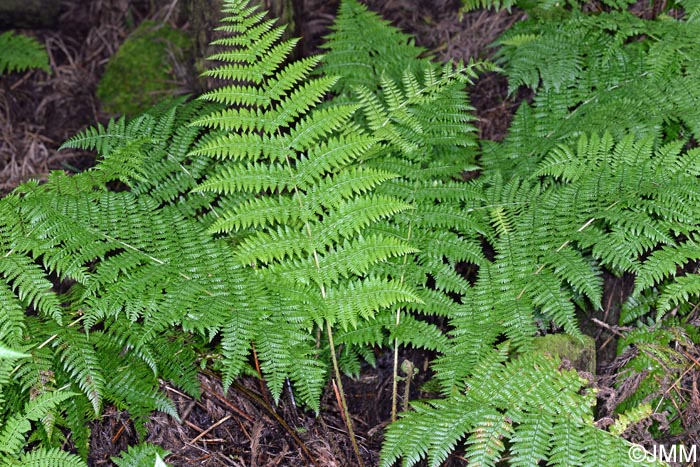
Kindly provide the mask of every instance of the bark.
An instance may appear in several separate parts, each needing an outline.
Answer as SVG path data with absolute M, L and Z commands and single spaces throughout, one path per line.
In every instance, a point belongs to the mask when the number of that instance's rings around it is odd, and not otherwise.
M 56 0 L 0 0 L 0 29 L 24 28 L 28 29 L 39 28 L 50 28 L 56 26 L 60 11 L 60 2 Z

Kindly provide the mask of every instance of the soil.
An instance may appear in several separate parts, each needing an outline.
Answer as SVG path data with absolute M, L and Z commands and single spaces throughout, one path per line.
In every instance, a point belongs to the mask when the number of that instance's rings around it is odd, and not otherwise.
M 116 117 L 103 111 L 94 91 L 108 61 L 131 30 L 146 19 L 171 23 L 175 27 L 187 29 L 186 19 L 176 22 L 177 0 L 61 0 L 61 15 L 54 29 L 18 30 L 37 38 L 48 48 L 52 73 L 37 71 L 9 74 L 0 78 L 0 195 L 29 178 L 43 178 L 50 170 L 81 171 L 94 164 L 94 154 L 73 150 L 57 151 L 62 142 L 82 129 Z M 347 466 L 358 465 L 331 385 L 327 388 L 319 416 L 300 409 L 288 393 L 275 405 L 260 381 L 252 378 L 240 380 L 224 394 L 220 379 L 204 372 L 201 376 L 203 396 L 195 401 L 172 386 L 163 387 L 176 403 L 182 416 L 180 422 L 160 413 L 152 417 L 147 441 L 157 443 L 172 453 L 165 460 L 173 466 Z M 400 28 L 416 37 L 417 44 L 429 50 L 437 60 L 485 58 L 494 50 L 488 47 L 501 32 L 525 16 L 521 13 L 481 11 L 459 15 L 460 0 L 366 0 L 367 5 Z M 365 368 L 360 378 L 344 380 L 360 451 L 366 466 L 377 465 L 383 430 L 390 418 L 391 355 L 377 351 L 377 368 Z M 524 96 L 508 96 L 505 78 L 493 73 L 483 75 L 469 90 L 478 121 L 480 137 L 496 140 L 503 139 L 513 113 Z M 109 407 L 93 427 L 90 466 L 114 465 L 109 458 L 138 441 L 128 414 Z M 609 363 L 614 357 L 615 317 L 630 284 L 624 280 L 610 281 L 605 294 L 609 302 L 604 313 L 583 318 L 590 333 L 596 337 L 599 347 L 599 375 L 611 374 Z M 338 1 L 296 0 L 303 17 L 296 19 L 303 39 L 302 50 L 306 54 L 316 51 L 334 16 Z M 429 355 L 406 349 L 401 356 L 421 370 L 410 385 L 410 399 L 429 396 L 419 389 L 428 376 Z M 600 379 L 601 392 L 614 400 L 613 378 Z M 467 465 L 457 452 L 444 465 Z M 189 90 L 188 80 L 182 80 L 183 93 Z

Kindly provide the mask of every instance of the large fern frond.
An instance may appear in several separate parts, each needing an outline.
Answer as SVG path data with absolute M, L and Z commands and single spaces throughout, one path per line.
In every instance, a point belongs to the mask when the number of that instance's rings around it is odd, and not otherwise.
M 390 171 L 365 168 L 358 164 L 375 146 L 376 140 L 350 121 L 358 106 L 329 104 L 320 109 L 319 105 L 338 79 L 330 76 L 310 77 L 319 59 L 315 58 L 284 64 L 295 41 L 278 42 L 282 28 L 272 28 L 254 8 L 244 9 L 245 2 L 226 2 L 225 37 L 217 42 L 228 49 L 210 58 L 224 62 L 207 74 L 229 81 L 225 87 L 208 92 L 201 98 L 222 104 L 227 108 L 195 120 L 193 124 L 211 129 L 215 136 L 203 140 L 192 153 L 193 157 L 204 155 L 221 160 L 215 173 L 198 185 L 197 190 L 219 197 L 238 195 L 237 201 L 219 210 L 209 232 L 233 234 L 236 263 L 253 270 L 271 297 L 279 297 L 267 302 L 276 318 L 275 333 L 240 331 L 231 325 L 261 318 L 244 312 L 243 321 L 231 320 L 224 336 L 224 358 L 233 370 L 226 370 L 227 383 L 241 370 L 240 357 L 247 353 L 245 339 L 253 339 L 261 361 L 261 368 L 275 397 L 280 397 L 283 381 L 289 376 L 305 402 L 316 408 L 326 369 L 318 365 L 313 346 L 308 343 L 308 332 L 313 325 L 338 324 L 343 328 L 358 326 L 361 320 L 372 320 L 380 309 L 400 302 L 420 300 L 412 291 L 396 282 L 371 275 L 373 265 L 416 251 L 407 242 L 367 231 L 368 227 L 411 208 L 410 204 L 388 196 L 372 196 L 375 187 L 395 176 Z

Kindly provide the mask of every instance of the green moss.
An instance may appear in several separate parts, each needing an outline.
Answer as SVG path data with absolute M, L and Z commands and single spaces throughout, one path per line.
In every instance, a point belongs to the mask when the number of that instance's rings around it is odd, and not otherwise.
M 106 112 L 133 115 L 141 112 L 174 93 L 178 88 L 177 81 L 173 68 L 174 60 L 183 63 L 191 52 L 192 44 L 188 35 L 165 25 L 160 25 L 151 21 L 145 21 L 130 35 L 108 63 L 104 74 L 98 86 L 97 94 Z
M 583 335 L 583 342 L 574 337 L 567 334 L 550 334 L 534 338 L 534 345 L 537 351 L 568 360 L 574 368 L 594 374 L 596 367 L 596 353 L 595 340 L 589 336 Z

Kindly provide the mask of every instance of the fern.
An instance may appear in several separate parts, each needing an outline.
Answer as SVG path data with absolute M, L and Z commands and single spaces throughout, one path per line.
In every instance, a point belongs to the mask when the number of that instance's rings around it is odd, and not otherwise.
M 583 388 L 583 380 L 572 370 L 562 372 L 558 370 L 559 361 L 542 355 L 532 354 L 505 363 L 507 349 L 503 348 L 480 362 L 478 373 L 466 382 L 466 392 L 446 399 L 413 404 L 414 411 L 404 414 L 399 421 L 389 427 L 383 448 L 380 466 L 391 466 L 399 457 L 403 457 L 405 465 L 415 465 L 421 458 L 428 457 L 428 465 L 439 466 L 444 462 L 460 440 L 465 439 L 467 447 L 465 457 L 470 464 L 495 466 L 497 462 L 509 458 L 509 466 L 537 465 L 540 461 L 563 466 L 586 465 L 628 465 L 627 452 L 631 444 L 596 429 L 592 422 L 591 408 L 595 405 L 595 396 L 590 392 L 580 392 Z
M 418 56 L 424 51 L 412 45 L 402 33 L 390 28 L 376 15 L 354 1 L 346 1 L 341 4 L 336 25 L 328 40 L 322 71 L 342 70 L 343 75 L 336 87 L 341 101 L 354 100 L 361 104 L 361 111 L 354 115 L 354 120 L 377 139 L 379 143 L 372 154 L 363 161 L 366 166 L 395 173 L 399 176 L 376 187 L 377 192 L 401 199 L 414 207 L 370 228 L 374 231 L 413 243 L 420 251 L 408 257 L 397 258 L 376 267 L 420 292 L 421 303 L 408 304 L 382 312 L 378 320 L 381 326 L 371 322 L 362 323 L 357 331 L 339 335 L 341 343 L 359 348 L 364 345 L 380 343 L 442 349 L 444 338 L 434 325 L 423 320 L 430 315 L 447 315 L 457 306 L 448 293 L 462 294 L 469 285 L 452 269 L 461 260 L 480 263 L 483 257 L 471 219 L 459 212 L 472 197 L 479 198 L 480 193 L 467 190 L 456 181 L 464 171 L 473 167 L 475 139 L 469 105 L 462 86 L 475 76 L 476 64 L 438 67 Z M 368 40 L 360 42 L 351 40 L 361 30 Z M 353 368 L 360 364 L 348 356 L 347 365 Z
M 0 76 L 4 74 L 36 68 L 50 72 L 48 55 L 44 47 L 35 39 L 21 34 L 17 34 L 13 31 L 6 31 L 0 35 L 0 63 Z
M 33 431 L 32 422 L 39 422 L 46 423 L 51 418 L 51 414 L 65 401 L 76 394 L 62 390 L 40 393 L 33 399 L 27 402 L 21 410 L 6 418 L 0 431 L 0 461 L 4 465 L 28 465 L 40 467 L 85 467 L 86 463 L 76 456 L 57 449 L 38 448 L 24 452 L 28 434 Z M 11 359 L 28 358 L 28 355 L 10 351 L 7 348 L 0 362 L 4 363 Z M 8 382 L 5 374 L 1 382 L 0 390 Z
M 227 0 L 215 68 L 205 73 L 226 83 L 189 103 L 185 97 L 168 101 L 139 116 L 83 131 L 63 146 L 95 150 L 101 158 L 95 168 L 76 175 L 52 174 L 46 183 L 28 182 L 0 201 L 0 454 L 9 465 L 85 465 L 77 456 L 59 450 L 69 428 L 79 456 L 86 458 L 90 424 L 107 402 L 128 411 L 141 437 L 149 414 L 157 409 L 177 418 L 175 407 L 158 388 L 163 377 L 195 397 L 200 393 L 196 370 L 198 347 L 217 352 L 225 386 L 245 371 L 254 348 L 263 377 L 276 401 L 288 379 L 302 402 L 317 411 L 327 379 L 329 353 L 347 374 L 359 374 L 361 358 L 373 363 L 373 346 L 408 345 L 436 351 L 434 386 L 445 398 L 420 402 L 388 429 L 381 464 L 442 463 L 460 444 L 474 465 L 537 465 L 627 465 L 627 443 L 593 425 L 594 394 L 573 371 L 561 371 L 559 361 L 533 352 L 532 337 L 551 325 L 578 336 L 577 314 L 601 308 L 603 272 L 634 275 L 636 288 L 622 319 L 641 326 L 620 344 L 648 350 L 629 361 L 629 374 L 653 368 L 637 393 L 621 406 L 620 427 L 645 416 L 640 404 L 664 390 L 656 378 L 669 368 L 680 374 L 684 365 L 670 349 L 672 342 L 691 346 L 698 334 L 685 320 L 700 292 L 693 267 L 698 260 L 698 149 L 688 149 L 697 138 L 696 77 L 689 72 L 697 55 L 692 1 L 685 20 L 642 20 L 618 11 L 588 17 L 575 8 L 535 16 L 501 38 L 500 60 L 514 90 L 523 85 L 538 91 L 531 105 L 523 104 L 504 143 L 484 142 L 480 155 L 465 87 L 486 64 L 434 64 L 420 57 L 425 52 L 354 0 L 344 1 L 325 56 L 289 61 L 296 40 L 281 41 L 283 30 L 244 0 Z M 156 462 L 162 452 L 146 444 L 114 461 L 121 466 Z M 464 183 L 463 173 L 480 168 L 481 176 Z M 675 399 L 660 407 L 670 411 L 684 402 Z
M 295 41 L 276 42 L 282 34 L 282 28 L 271 28 L 260 37 L 258 32 L 268 28 L 254 9 L 244 9 L 244 2 L 227 2 L 225 10 L 230 14 L 221 30 L 231 34 L 217 42 L 232 48 L 211 58 L 226 62 L 207 74 L 234 81 L 229 86 L 206 93 L 201 98 L 230 106 L 193 122 L 216 131 L 216 136 L 204 141 L 191 154 L 205 154 L 221 160 L 215 172 L 197 187 L 198 191 L 225 196 L 237 196 L 237 201 L 218 212 L 218 219 L 210 226 L 210 232 L 233 234 L 235 262 L 252 270 L 271 298 L 267 305 L 277 332 L 270 334 L 230 329 L 255 341 L 263 370 L 275 398 L 279 398 L 284 380 L 289 377 L 299 389 L 304 401 L 315 408 L 324 380 L 309 333 L 314 326 L 339 325 L 342 330 L 356 327 L 360 321 L 372 320 L 379 310 L 402 301 L 419 301 L 409 287 L 370 273 L 372 265 L 416 251 L 406 243 L 385 235 L 365 233 L 368 227 L 411 207 L 392 197 L 375 197 L 367 193 L 393 175 L 389 172 L 354 166 L 377 142 L 350 122 L 355 106 L 340 104 L 319 109 L 315 107 L 338 80 L 332 77 L 309 78 L 318 58 L 283 64 Z M 229 337 L 224 333 L 225 350 L 234 348 Z M 237 374 L 226 372 L 227 383 Z M 234 357 L 226 352 L 224 356 L 231 364 Z
M 672 251 L 666 271 L 693 258 L 689 247 L 676 249 L 677 225 L 696 226 L 695 204 L 693 151 L 681 152 L 681 145 L 673 142 L 661 147 L 654 144 L 667 113 L 646 109 L 630 115 L 627 126 L 617 125 L 619 144 L 610 136 L 579 139 L 578 153 L 556 145 L 560 140 L 575 144 L 581 128 L 600 129 L 612 107 L 601 106 L 585 85 L 573 93 L 568 84 L 577 71 L 611 62 L 609 56 L 580 65 L 577 56 L 560 60 L 528 59 L 518 50 L 514 58 L 536 64 L 564 64 L 562 69 L 529 74 L 520 69 L 511 72 L 513 77 L 533 76 L 532 87 L 542 87 L 541 96 L 561 94 L 561 104 L 535 100 L 540 115 L 532 118 L 525 106 L 506 144 L 489 146 L 489 154 L 498 154 L 500 160 L 485 158 L 487 177 L 463 188 L 457 204 L 462 210 L 458 232 L 473 236 L 484 235 L 497 253 L 493 265 L 482 257 L 481 248 L 456 237 L 463 250 L 449 249 L 436 261 L 423 261 L 432 276 L 443 270 L 447 279 L 456 261 L 467 261 L 480 266 L 474 287 L 456 280 L 435 279 L 435 288 L 462 296 L 458 304 L 440 303 L 441 313 L 449 312 L 453 336 L 435 368 L 447 394 L 466 382 L 499 337 L 504 334 L 518 347 L 526 349 L 540 319 L 552 321 L 574 335 L 579 332 L 574 316 L 583 296 L 593 308 L 599 307 L 602 294 L 601 266 L 616 271 L 641 272 L 641 257 L 667 244 Z M 405 158 L 427 141 L 413 116 L 390 106 L 407 103 L 396 82 L 357 65 L 348 82 L 359 79 L 375 81 L 354 90 L 367 116 L 357 121 L 375 131 L 391 150 L 379 154 L 384 157 L 393 150 Z M 599 19 L 574 15 L 560 27 L 599 27 L 605 21 L 622 30 L 615 39 L 619 45 L 642 29 L 639 22 L 623 14 Z M 572 37 L 572 44 L 557 43 L 553 32 L 542 50 L 572 51 L 611 50 L 613 42 L 600 47 L 586 41 L 607 40 L 606 31 L 596 36 L 584 28 Z M 331 34 L 328 60 L 338 63 L 362 54 L 342 41 L 352 33 Z M 451 213 L 441 199 L 439 215 L 431 217 L 434 227 L 448 228 Z M 577 112 L 557 114 L 557 109 L 577 108 L 576 99 L 593 110 L 583 123 Z M 537 133 L 519 126 L 537 118 L 556 129 Z M 355 333 L 359 342 L 378 342 L 376 329 L 368 328 L 366 333 Z M 379 168 L 391 167 L 405 177 L 406 162 L 392 160 Z M 578 462 L 565 450 L 556 455 L 563 465 Z M 513 39 L 513 45 L 527 44 L 539 38 L 522 35 Z M 383 226 L 381 231 L 404 235 L 412 229 Z M 586 76 L 591 86 L 599 86 L 600 71 Z M 693 112 L 678 111 L 679 118 L 687 122 L 687 128 L 697 127 L 687 119 Z M 624 451 L 611 449 L 610 456 L 624 463 Z M 623 136 L 626 128 L 646 137 L 637 142 L 633 136 Z M 339 21 L 350 11 L 355 22 L 359 14 L 344 5 Z M 391 194 L 409 195 L 411 188 L 403 187 Z M 476 452 L 482 455 L 496 447 L 482 446 Z M 421 456 L 414 453 L 405 458 L 408 465 Z M 522 175 L 506 184 L 501 180 L 514 174 Z M 522 148 L 536 148 L 536 153 L 519 154 Z M 444 258 L 455 258 L 450 268 L 443 265 Z M 430 238 L 430 234 L 419 232 L 416 241 Z M 679 188 L 666 198 L 665 187 Z M 529 176 L 539 164 L 538 180 Z M 432 157 L 441 154 L 432 148 L 425 151 Z M 404 89 L 417 89 L 404 78 Z M 684 199 L 679 210 L 671 199 Z M 372 31 L 371 27 L 363 23 L 357 30 Z M 638 89 L 643 93 L 650 86 L 643 82 Z M 394 180 L 378 188 L 398 186 Z M 410 214 L 424 214 L 419 205 Z M 654 185 L 656 177 L 669 182 Z M 657 271 L 651 261 L 645 270 Z M 649 132 L 637 126 L 649 123 Z M 426 417 L 424 429 L 433 429 Z M 518 132 L 531 138 L 523 142 Z M 669 83 L 668 74 L 658 82 Z M 400 122 L 406 126 L 393 125 L 393 118 Z M 565 449 L 578 449 L 574 443 Z M 663 30 L 672 35 L 672 27 Z M 555 130 L 562 137 L 552 137 Z
M 72 177 L 54 173 L 45 185 L 28 184 L 0 201 L 2 220 L 3 275 L 2 290 L 3 309 L 2 342 L 22 348 L 31 358 L 20 360 L 11 378 L 3 381 L 2 394 L 12 394 L 1 413 L 7 415 L 21 410 L 31 394 L 48 394 L 65 385 L 78 395 L 70 398 L 61 409 L 52 408 L 37 436 L 51 449 L 63 443 L 62 433 L 51 424 L 70 428 L 77 452 L 87 458 L 89 422 L 99 414 L 105 400 L 129 411 L 139 433 L 145 436 L 145 420 L 156 409 L 178 417 L 173 404 L 160 393 L 158 376 L 166 376 L 194 396 L 199 395 L 199 382 L 193 368 L 195 357 L 193 351 L 167 352 L 181 338 L 171 324 L 180 322 L 185 314 L 192 313 L 192 326 L 200 330 L 221 327 L 230 303 L 226 297 L 236 286 L 221 282 L 221 255 L 210 249 L 210 270 L 202 271 L 198 255 L 209 250 L 197 235 L 205 235 L 199 219 L 183 217 L 209 202 L 200 195 L 191 196 L 186 192 L 196 184 L 196 175 L 207 166 L 183 160 L 198 132 L 175 122 L 178 116 L 189 116 L 201 110 L 201 105 L 182 106 L 178 100 L 128 123 L 113 124 L 107 129 L 90 130 L 66 144 L 98 147 L 105 159 L 97 168 Z M 143 176 L 140 163 L 159 167 L 161 193 Z M 107 185 L 119 180 L 132 186 L 133 192 L 109 192 Z M 51 274 L 64 282 L 65 295 L 57 295 Z M 45 461 L 60 462 L 62 454 L 49 451 Z M 220 243 L 221 253 L 231 259 L 227 247 Z M 38 312 L 30 316 L 23 311 L 31 306 Z M 38 454 L 26 462 L 42 462 Z M 204 305 L 200 309 L 191 307 L 192 302 Z M 209 319 L 198 323 L 198 315 Z
M 113 457 L 112 460 L 118 467 L 163 467 L 168 466 L 161 459 L 170 453 L 159 446 L 149 443 L 143 443 L 136 446 L 129 447 L 127 451 L 123 453 L 118 457 Z
M 412 37 L 392 27 L 364 5 L 356 1 L 341 1 L 336 20 L 327 41 L 322 47 L 328 50 L 324 57 L 319 72 L 324 75 L 333 75 L 341 77 L 333 88 L 339 95 L 349 99 L 358 87 L 366 88 L 371 92 L 377 91 L 382 77 L 397 81 L 406 73 L 414 74 L 423 70 L 426 62 L 417 58 L 426 51 L 415 45 Z M 357 31 L 361 31 L 367 40 L 357 41 Z
M 484 155 L 485 170 L 497 169 L 509 174 L 528 174 L 544 156 L 560 144 L 570 144 L 583 133 L 612 131 L 618 139 L 629 132 L 641 137 L 649 136 L 668 142 L 677 138 L 684 141 L 691 137 L 698 138 L 698 99 L 700 84 L 688 67 L 700 57 L 700 51 L 694 38 L 698 33 L 698 23 L 662 17 L 654 20 L 642 20 L 627 12 L 615 11 L 598 15 L 588 15 L 575 11 L 557 19 L 537 18 L 522 22 L 505 33 L 499 40 L 499 59 L 509 79 L 509 87 L 512 93 L 521 85 L 538 91 L 532 105 L 524 104 L 518 110 L 504 145 L 488 145 Z

